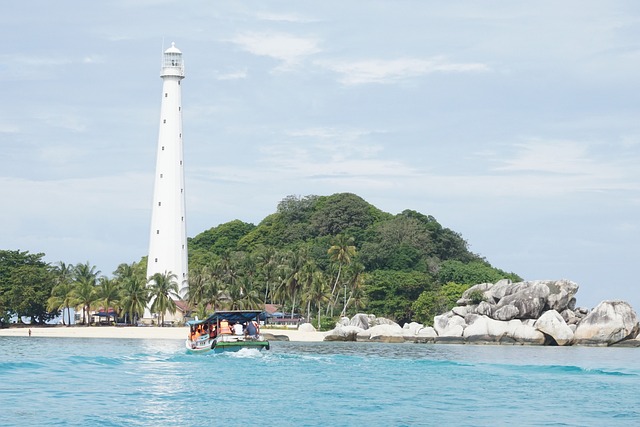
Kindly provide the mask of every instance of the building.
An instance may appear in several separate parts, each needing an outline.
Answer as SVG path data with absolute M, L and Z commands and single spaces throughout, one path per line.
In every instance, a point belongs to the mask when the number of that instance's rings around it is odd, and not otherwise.
M 181 82 L 184 77 L 184 64 L 181 51 L 172 43 L 171 47 L 164 51 L 161 70 L 162 88 L 161 107 L 154 187 L 147 271 L 147 279 L 157 273 L 170 273 L 175 274 L 181 296 L 185 296 L 188 288 L 187 275 L 188 274 L 184 166 L 182 123 Z M 144 318 L 149 320 L 153 316 L 147 308 Z

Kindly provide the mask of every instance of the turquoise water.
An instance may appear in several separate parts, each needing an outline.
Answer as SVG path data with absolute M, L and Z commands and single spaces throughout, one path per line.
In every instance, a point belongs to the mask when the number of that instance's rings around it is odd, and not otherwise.
M 186 355 L 180 341 L 0 337 L 0 426 L 72 425 L 119 426 L 275 425 L 282 426 L 400 426 L 432 425 L 497 426 L 502 425 L 569 426 L 640 425 L 640 350 L 620 348 L 572 348 L 346 343 L 301 343 L 273 342 L 269 352 L 251 351 L 218 355 Z

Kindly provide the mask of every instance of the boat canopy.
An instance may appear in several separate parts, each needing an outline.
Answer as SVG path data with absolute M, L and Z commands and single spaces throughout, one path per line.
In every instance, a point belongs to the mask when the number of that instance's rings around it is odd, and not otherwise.
M 257 319 L 262 320 L 269 316 L 266 312 L 258 310 L 235 310 L 233 311 L 217 311 L 203 320 L 191 321 L 187 322 L 187 325 L 191 326 L 195 325 L 216 323 L 221 320 L 226 320 L 233 323 L 241 322 L 246 322 Z

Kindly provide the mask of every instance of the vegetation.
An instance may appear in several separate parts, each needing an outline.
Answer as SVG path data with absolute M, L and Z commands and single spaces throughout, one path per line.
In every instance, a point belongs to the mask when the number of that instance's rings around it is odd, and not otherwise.
M 279 203 L 276 211 L 255 225 L 236 220 L 208 229 L 189 240 L 189 284 L 186 300 L 200 317 L 220 308 L 239 309 L 261 308 L 266 303 L 276 304 L 287 314 L 299 313 L 321 327 L 336 321 L 334 316 L 369 312 L 401 322 L 412 320 L 430 323 L 433 316 L 449 309 L 468 287 L 476 283 L 497 281 L 503 278 L 521 280 L 518 276 L 493 267 L 483 258 L 469 251 L 467 242 L 457 233 L 439 224 L 434 217 L 408 210 L 396 215 L 383 212 L 354 194 L 342 193 L 329 196 L 288 196 Z M 40 324 L 70 307 L 80 307 L 83 311 L 83 322 L 88 325 L 89 319 L 84 315 L 91 310 L 111 308 L 128 323 L 135 323 L 142 315 L 147 304 L 163 318 L 165 312 L 175 310 L 175 301 L 179 291 L 172 272 L 145 278 L 146 261 L 120 264 L 109 280 L 88 262 L 74 266 L 62 262 L 53 267 L 42 261 L 43 254 L 13 251 L 0 251 L 0 318 L 27 316 Z

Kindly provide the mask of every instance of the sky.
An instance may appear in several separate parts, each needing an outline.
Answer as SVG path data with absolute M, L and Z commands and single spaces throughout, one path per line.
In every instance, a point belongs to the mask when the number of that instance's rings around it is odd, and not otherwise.
M 604 299 L 623 299 L 640 311 L 640 285 L 637 270 L 640 247 L 640 6 L 637 1 L 542 1 L 538 2 L 397 0 L 311 1 L 114 0 L 97 2 L 36 0 L 6 3 L 0 16 L 0 85 L 0 249 L 45 253 L 47 262 L 90 263 L 109 276 L 119 263 L 136 261 L 147 254 L 162 82 L 159 76 L 162 51 L 174 42 L 183 53 L 186 77 L 182 84 L 188 237 L 234 219 L 257 224 L 287 196 L 324 195 L 351 191 L 385 212 L 396 214 L 408 208 L 435 217 L 442 225 L 460 233 L 472 250 L 503 270 L 515 272 L 526 280 L 567 279 L 578 282 L 577 306 L 593 307 Z

